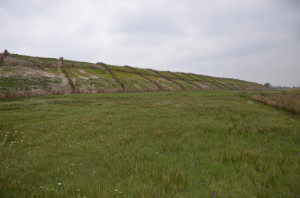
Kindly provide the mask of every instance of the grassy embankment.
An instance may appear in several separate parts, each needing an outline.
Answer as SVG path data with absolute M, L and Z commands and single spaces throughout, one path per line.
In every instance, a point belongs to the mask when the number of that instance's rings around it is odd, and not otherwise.
M 5 54 L 0 53 L 0 98 L 20 98 L 47 95 L 51 95 L 75 93 L 99 93 L 108 92 L 112 93 L 119 92 L 153 92 L 157 91 L 208 90 L 267 90 L 269 89 L 260 84 L 238 80 L 236 79 L 222 78 L 177 72 L 158 71 L 149 69 L 144 69 L 127 66 L 116 66 L 103 63 L 93 63 L 81 62 L 61 59 L 35 57 L 13 54 Z
M 173 197 L 296 197 L 300 195 L 300 180 L 299 167 L 300 157 L 299 114 L 295 114 L 256 102 L 249 101 L 251 93 L 247 92 L 213 91 L 200 91 L 196 92 L 123 93 L 115 94 L 72 95 L 52 96 L 0 101 L 0 197 Z

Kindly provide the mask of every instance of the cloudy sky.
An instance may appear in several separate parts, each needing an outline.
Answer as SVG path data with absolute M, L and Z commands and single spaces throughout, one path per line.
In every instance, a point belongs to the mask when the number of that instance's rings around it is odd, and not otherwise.
M 221 77 L 230 77 L 262 83 L 269 82 L 274 85 L 300 86 L 300 0 L 83 0 L 0 0 L 0 50 L 8 49 L 10 52 L 27 55 L 58 58 L 62 56 L 66 59 L 93 62 L 103 62 L 116 65 L 127 65 L 144 68 L 188 72 Z

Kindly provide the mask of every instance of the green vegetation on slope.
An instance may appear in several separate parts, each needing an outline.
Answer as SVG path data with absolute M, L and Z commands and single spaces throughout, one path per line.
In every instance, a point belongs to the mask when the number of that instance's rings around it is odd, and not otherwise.
M 55 86 L 61 84 L 61 79 L 59 78 L 52 78 L 46 77 L 40 76 L 42 77 L 4 77 L 0 78 L 0 92 L 6 92 L 20 90 L 30 90 L 35 89 L 50 90 Z
M 1 100 L 0 108 L 0 197 L 162 197 L 166 198 L 183 197 L 295 197 L 299 196 L 300 177 L 299 172 L 300 157 L 299 114 L 294 114 L 256 102 L 251 101 L 251 92 L 212 91 L 193 92 L 126 93 L 81 95 L 69 95 L 31 98 L 15 100 Z
M 155 85 L 145 79 L 141 76 L 137 74 L 131 73 L 127 73 L 118 71 L 114 71 L 115 74 L 120 78 L 127 88 L 132 89 L 155 89 L 156 91 L 157 87 Z
M 119 86 L 108 72 L 103 69 L 97 68 L 89 68 L 67 67 L 66 70 L 67 72 L 75 83 L 76 87 L 81 89 L 88 88 L 119 88 Z
M 7 97 L 12 97 L 23 96 L 22 92 L 26 92 L 25 96 L 34 96 L 37 92 L 46 94 L 57 93 L 57 89 L 62 90 L 58 93 L 84 93 L 107 92 L 127 92 L 146 91 L 195 90 L 218 89 L 230 90 L 253 89 L 262 90 L 267 88 L 259 84 L 243 81 L 231 79 L 220 78 L 216 78 L 207 76 L 177 72 L 157 71 L 149 69 L 144 69 L 126 66 L 119 66 L 109 65 L 100 62 L 95 64 L 91 63 L 74 61 L 69 60 L 49 58 L 33 57 L 13 54 L 3 56 L 4 58 L 0 65 L 0 81 L 5 83 L 0 84 L 0 98 Z M 21 80 L 9 81 L 7 77 L 13 79 L 20 79 L 21 78 L 31 83 L 24 83 L 29 86 L 15 86 Z M 48 86 L 43 86 L 46 82 L 41 82 L 42 86 L 36 86 L 33 82 L 37 82 L 36 78 L 48 79 Z M 12 84 L 7 83 L 12 81 Z

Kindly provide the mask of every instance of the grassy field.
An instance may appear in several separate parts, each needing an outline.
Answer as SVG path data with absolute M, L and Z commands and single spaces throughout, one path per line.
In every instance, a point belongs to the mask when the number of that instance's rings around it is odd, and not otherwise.
M 210 91 L 188 92 L 116 93 L 81 95 L 65 95 L 0 101 L 0 197 L 125 197 L 170 198 L 181 197 L 185 198 L 198 197 L 300 197 L 300 115 L 254 101 L 250 98 L 256 92 Z

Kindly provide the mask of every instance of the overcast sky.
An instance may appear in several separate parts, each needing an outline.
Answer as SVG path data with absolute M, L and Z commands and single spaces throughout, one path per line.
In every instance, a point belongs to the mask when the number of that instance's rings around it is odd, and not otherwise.
M 127 65 L 144 68 L 175 71 L 190 72 L 220 77 L 230 77 L 262 83 L 269 82 L 274 85 L 300 86 L 300 0 L 83 0 L 0 0 L 0 51 L 7 49 L 11 52 L 26 55 L 48 57 L 62 57 L 73 60 L 93 62 L 103 62 L 116 65 Z

